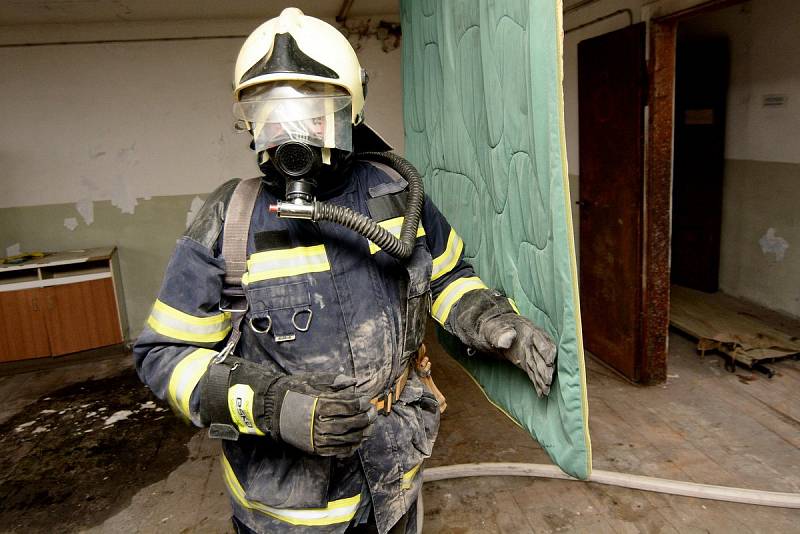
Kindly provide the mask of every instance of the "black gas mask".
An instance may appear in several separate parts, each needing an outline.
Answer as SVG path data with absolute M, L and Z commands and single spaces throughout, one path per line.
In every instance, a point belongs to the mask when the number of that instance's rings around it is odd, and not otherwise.
M 275 196 L 290 201 L 299 197 L 309 202 L 312 198 L 326 199 L 333 197 L 346 187 L 353 160 L 353 152 L 336 149 L 330 149 L 327 159 L 328 163 L 323 163 L 323 155 L 324 149 L 303 143 L 291 141 L 272 148 L 262 156 L 263 160 L 258 166 L 264 175 L 264 181 L 269 189 Z

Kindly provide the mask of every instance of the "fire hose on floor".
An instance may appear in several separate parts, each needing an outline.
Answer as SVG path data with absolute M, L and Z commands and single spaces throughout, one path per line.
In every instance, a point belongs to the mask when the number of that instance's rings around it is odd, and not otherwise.
M 688 497 L 783 508 L 800 508 L 800 494 L 796 493 L 775 492 L 704 484 L 600 470 L 594 470 L 586 481 L 601 484 Z M 452 479 L 485 476 L 519 476 L 581 481 L 568 475 L 556 466 L 543 464 L 519 463 L 472 463 L 429 468 L 424 471 L 424 483 Z M 417 503 L 417 532 L 422 532 L 424 509 L 421 491 Z
M 682 496 L 738 503 L 785 508 L 800 508 L 800 494 L 757 490 L 696 483 L 600 470 L 593 470 L 591 476 L 585 481 L 601 484 Z M 556 466 L 541 464 L 519 463 L 473 463 L 429 468 L 424 471 L 424 481 L 429 482 L 452 479 L 482 476 L 521 476 L 581 481 L 568 475 Z

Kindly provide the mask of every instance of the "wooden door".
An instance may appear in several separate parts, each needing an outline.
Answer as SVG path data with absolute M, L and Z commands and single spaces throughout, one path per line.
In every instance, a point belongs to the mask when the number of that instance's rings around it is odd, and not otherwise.
M 43 296 L 39 288 L 0 292 L 0 361 L 8 361 L 50 356 L 50 349 L 47 332 Z
M 116 300 L 111 278 L 102 279 L 47 287 L 43 289 L 47 300 L 47 320 L 52 352 L 54 356 L 121 343 L 122 337 L 117 312 Z
M 643 359 L 641 347 L 643 198 L 644 108 L 646 100 L 645 24 L 640 24 L 580 42 L 578 48 L 579 79 L 580 207 L 580 287 L 584 344 L 588 351 L 633 380 L 639 380 Z
M 678 43 L 676 59 L 674 158 L 673 182 L 671 279 L 673 283 L 708 292 L 716 292 L 719 286 L 720 245 L 722 210 L 722 194 L 724 167 L 726 99 L 728 83 L 728 43 L 726 37 Z

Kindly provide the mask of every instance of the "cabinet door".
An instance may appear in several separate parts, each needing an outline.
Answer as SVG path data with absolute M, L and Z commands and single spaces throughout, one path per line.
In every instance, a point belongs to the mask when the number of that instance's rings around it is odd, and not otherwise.
M 47 299 L 47 328 L 53 355 L 60 355 L 120 343 L 122 339 L 115 296 L 111 278 L 61 285 L 43 288 Z
M 40 288 L 0 292 L 0 361 L 8 361 L 49 356 L 50 350 L 47 331 L 45 327 L 45 314 L 43 296 Z

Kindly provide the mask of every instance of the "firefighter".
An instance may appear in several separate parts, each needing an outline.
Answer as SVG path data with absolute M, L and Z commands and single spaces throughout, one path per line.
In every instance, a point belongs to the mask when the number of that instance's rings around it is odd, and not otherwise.
M 232 180 L 216 189 L 175 247 L 157 300 L 133 351 L 139 376 L 159 398 L 167 399 L 179 414 L 221 439 L 223 471 L 237 532 L 416 532 L 416 501 L 422 485 L 422 463 L 430 454 L 439 428 L 440 402 L 423 380 L 426 374 L 418 359 L 428 315 L 474 350 L 507 359 L 527 373 L 539 395 L 548 395 L 556 349 L 548 335 L 514 310 L 513 302 L 484 284 L 463 257 L 463 241 L 423 192 L 414 168 L 388 153 L 386 143 L 362 121 L 367 77 L 347 39 L 329 25 L 292 7 L 257 28 L 242 46 L 234 73 L 234 110 L 242 128 L 249 131 L 263 177 L 247 181 Z M 378 152 L 377 162 L 361 156 L 367 151 Z

